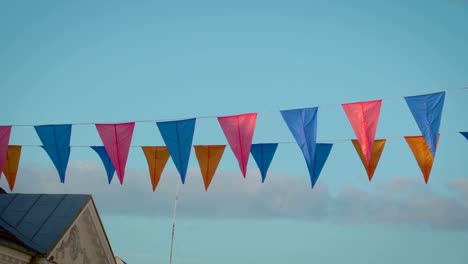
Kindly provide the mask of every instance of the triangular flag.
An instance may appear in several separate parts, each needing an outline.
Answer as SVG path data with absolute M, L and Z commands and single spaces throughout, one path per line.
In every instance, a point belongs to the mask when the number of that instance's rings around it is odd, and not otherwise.
M 468 140 L 468 132 L 458 132 L 462 135 Z
M 314 186 L 315 172 L 315 158 L 316 148 L 317 126 L 317 118 L 318 108 L 314 107 L 310 108 L 287 110 L 282 110 L 281 113 L 283 118 L 294 137 L 297 143 L 301 149 L 306 162 L 311 180 Z
M 0 126 L 0 169 L 3 169 L 4 165 L 7 155 L 9 141 L 11 133 L 11 126 Z M 0 176 L 1 178 L 1 174 L 0 172 Z
M 161 177 L 161 175 L 169 158 L 170 154 L 166 146 L 143 146 L 142 149 L 145 155 L 148 165 L 149 172 L 153 191 L 155 191 L 157 187 Z
M 130 147 L 135 124 L 133 121 L 129 123 L 111 124 L 97 124 L 95 125 L 98 132 L 109 157 L 116 170 L 117 175 L 121 184 L 123 184 L 124 177 L 126 164 L 128 157 Z
M 254 158 L 261 173 L 262 180 L 262 184 L 264 182 L 267 174 L 268 169 L 272 161 L 274 155 L 276 151 L 278 144 L 276 143 L 269 143 L 265 144 L 252 144 L 251 151 L 251 153 Z
M 205 188 L 206 192 L 215 174 L 217 168 L 224 152 L 226 145 L 211 145 L 203 146 L 197 145 L 199 146 L 194 146 L 201 173 L 204 181 Z
M 429 178 L 432 167 L 434 160 L 434 156 L 433 156 L 425 139 L 423 136 L 405 136 L 405 139 L 411 150 L 423 174 L 426 185 L 428 182 Z M 437 139 L 436 143 L 439 140 Z
M 186 174 L 189 161 L 193 138 L 195 127 L 196 119 L 195 118 L 191 119 L 181 120 L 176 121 L 162 122 L 157 122 L 157 125 L 170 154 L 173 161 L 181 177 L 182 183 L 185 183 Z
M 35 126 L 36 133 L 37 133 L 43 145 L 42 147 L 47 153 L 51 159 L 59 174 L 60 179 L 63 184 L 65 180 L 65 176 L 70 154 L 70 141 L 71 137 L 72 125 L 68 124 L 63 125 L 47 125 Z
M 437 140 L 440 126 L 445 96 L 445 92 L 441 92 L 437 93 L 423 95 L 404 97 L 416 121 L 418 126 L 428 145 L 433 157 L 435 157 Z
M 249 156 L 250 151 L 256 123 L 257 113 L 250 113 L 246 114 L 236 115 L 230 116 L 218 117 L 218 121 L 229 144 L 234 154 L 238 161 L 239 166 L 245 179 L 246 176 L 247 168 Z
M 312 187 L 313 189 L 318 179 L 327 159 L 331 151 L 333 144 L 330 144 L 320 143 L 316 145 L 316 151 L 315 155 L 314 168 L 313 167 L 314 172 L 311 178 Z
M 110 184 L 112 180 L 115 170 L 115 168 L 111 161 L 109 156 L 104 146 L 91 146 L 92 149 L 98 154 L 102 161 L 106 171 L 108 179 L 108 183 Z
M 372 146 L 374 142 L 377 127 L 379 119 L 380 112 L 382 100 L 375 100 L 373 101 L 360 102 L 354 103 L 342 104 L 342 106 L 355 133 L 355 134 L 359 141 L 363 153 L 365 158 L 366 164 L 370 163 L 372 151 Z
M 13 145 L 9 146 L 8 147 L 8 148 L 6 160 L 5 165 L 3 168 L 3 173 L 4 173 L 8 183 L 10 190 L 13 191 L 17 175 L 18 167 L 21 154 L 21 146 Z
M 369 181 L 371 181 L 377 166 L 385 145 L 386 141 L 385 139 L 380 139 L 382 140 L 375 140 L 372 149 L 370 162 L 368 164 L 365 158 L 362 149 L 358 140 L 352 140 L 352 143 L 356 150 L 367 173 Z

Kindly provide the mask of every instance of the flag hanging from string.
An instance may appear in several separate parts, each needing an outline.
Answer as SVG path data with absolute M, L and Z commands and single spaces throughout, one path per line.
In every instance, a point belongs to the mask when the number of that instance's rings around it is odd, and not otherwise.
M 196 119 L 186 119 L 188 120 L 183 120 L 164 122 L 156 122 L 159 130 L 168 149 L 172 159 L 181 177 L 182 183 L 185 183 L 185 180 L 189 161 L 193 138 L 194 133 L 195 129 Z
M 427 184 L 429 180 L 430 175 L 434 160 L 434 157 L 424 137 L 422 136 L 405 136 L 405 139 L 413 154 L 424 177 L 425 183 Z M 437 146 L 438 138 L 436 142 L 436 148 Z
M 424 95 L 412 96 L 405 97 L 407 104 L 410 109 L 415 120 L 431 152 L 434 158 L 436 153 L 436 148 L 440 125 L 442 116 L 442 112 L 444 103 L 445 96 L 445 92 L 440 92 L 438 93 L 428 94 Z
M 214 176 L 220 161 L 223 155 L 226 145 L 208 145 L 204 146 L 198 145 L 194 146 L 197 158 L 204 183 L 205 191 L 207 191 L 212 180 Z
M 368 166 L 370 163 L 374 141 L 379 118 L 382 100 L 375 100 L 371 101 L 343 104 L 342 106 L 344 110 L 360 144 L 361 149 L 365 159 L 365 162 Z
M 3 169 L 5 161 L 7 157 L 7 154 L 8 148 L 11 132 L 12 126 L 0 126 L 0 170 Z M 0 176 L 1 178 L 1 174 L 0 172 Z
M 10 190 L 13 191 L 16 180 L 21 152 L 22 147 L 18 145 L 9 145 L 8 148 L 6 160 L 5 164 L 3 168 L 3 172 L 8 183 Z
M 37 133 L 43 145 L 42 147 L 46 152 L 49 156 L 57 170 L 61 181 L 64 184 L 66 171 L 70 155 L 70 141 L 71 137 L 72 125 L 70 124 L 66 124 L 64 125 L 47 125 L 35 126 L 36 133 Z
M 301 149 L 306 162 L 313 189 L 313 187 L 318 178 L 316 167 L 316 161 L 315 157 L 316 153 L 317 121 L 317 116 L 318 110 L 317 106 L 312 108 L 307 108 L 287 110 L 282 110 L 281 113 L 284 120 L 295 139 L 298 145 Z M 322 169 L 320 167 L 318 171 Z
M 386 141 L 385 139 L 381 139 L 379 140 L 375 140 L 372 147 L 371 157 L 369 162 L 367 162 L 362 151 L 362 149 L 358 140 L 352 140 L 352 143 L 356 150 L 359 156 L 368 176 L 369 181 L 371 181 L 373 177 L 375 171 L 377 167 L 382 153 L 385 145 Z
M 311 181 L 312 187 L 313 189 L 315 185 L 326 162 L 333 146 L 333 144 L 320 143 L 316 145 L 316 152 L 314 156 L 314 162 L 313 173 L 311 176 Z
M 247 166 L 250 152 L 256 123 L 257 113 L 249 113 L 246 114 L 218 117 L 218 121 L 228 142 L 230 147 L 238 161 L 242 174 L 246 178 Z
M 260 171 L 262 180 L 262 184 L 265 181 L 266 175 L 275 153 L 278 146 L 278 143 L 266 143 L 262 144 L 252 144 L 251 151 L 251 153 Z
M 166 146 L 143 146 L 142 149 L 146 158 L 148 166 L 153 192 L 155 191 L 157 187 L 161 177 L 163 171 L 166 165 L 169 158 L 170 154 Z
M 104 146 L 91 146 L 91 150 L 92 149 L 98 154 L 102 161 L 107 175 L 109 185 L 110 184 L 113 178 L 114 172 L 115 172 L 115 168 L 111 161 L 109 156 Z
M 117 175 L 121 184 L 123 184 L 124 177 L 126 164 L 130 147 L 135 124 L 133 121 L 129 123 L 109 124 L 97 124 L 95 125 L 101 139 L 108 155 L 112 163 L 116 170 Z

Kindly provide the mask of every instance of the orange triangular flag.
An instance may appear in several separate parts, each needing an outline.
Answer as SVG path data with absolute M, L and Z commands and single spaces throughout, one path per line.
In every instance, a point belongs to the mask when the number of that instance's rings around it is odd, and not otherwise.
M 153 190 L 154 192 L 160 180 L 161 175 L 168 160 L 170 155 L 167 147 L 161 146 L 143 146 L 142 149 L 145 155 L 148 165 Z
M 428 182 L 429 178 L 432 167 L 434 161 L 434 157 L 432 155 L 431 151 L 428 146 L 424 137 L 422 136 L 405 136 L 405 139 L 411 150 L 423 174 L 426 185 Z M 438 144 L 438 139 L 437 142 Z
M 9 145 L 11 146 L 8 146 L 7 154 L 5 162 L 3 169 L 3 172 L 7 180 L 10 190 L 13 191 L 16 179 L 21 152 L 21 146 L 13 145 Z
M 371 155 L 369 163 L 366 162 L 366 159 L 363 153 L 362 149 L 358 140 L 352 140 L 352 142 L 366 170 L 368 177 L 369 181 L 371 181 L 377 166 L 385 145 L 386 141 L 385 139 L 380 139 L 382 140 L 375 140 L 372 145 L 372 148 Z
M 226 145 L 208 145 L 206 146 L 194 146 L 196 154 L 198 160 L 206 192 L 216 171 L 218 165 L 224 152 Z

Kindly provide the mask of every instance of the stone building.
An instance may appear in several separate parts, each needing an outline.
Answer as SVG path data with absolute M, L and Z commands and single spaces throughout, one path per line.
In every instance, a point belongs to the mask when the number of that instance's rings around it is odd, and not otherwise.
M 116 264 L 121 260 L 115 257 L 106 234 L 93 200 L 90 195 L 52 194 L 0 194 L 0 264 L 25 264 L 29 263 L 44 264 L 54 263 L 59 264 Z

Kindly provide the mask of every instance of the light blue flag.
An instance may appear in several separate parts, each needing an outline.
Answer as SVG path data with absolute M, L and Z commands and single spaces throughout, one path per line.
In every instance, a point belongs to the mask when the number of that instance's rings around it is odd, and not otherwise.
M 433 157 L 435 157 L 436 150 L 441 119 L 445 96 L 445 92 L 422 95 L 405 97 L 407 104 L 411 111 L 414 118 L 418 126 L 428 145 Z
M 59 174 L 60 179 L 62 183 L 64 183 L 67 166 L 69 160 L 70 152 L 70 144 L 72 125 L 68 124 L 64 125 L 43 125 L 34 127 L 43 145 L 42 147 L 47 153 L 51 159 Z
M 162 122 L 157 122 L 157 125 L 174 163 L 181 177 L 182 183 L 185 183 L 186 174 L 191 151 L 194 132 L 195 128 L 196 120 L 195 118 L 191 119 L 181 120 L 176 121 Z
M 115 170 L 115 168 L 112 163 L 106 150 L 104 146 L 91 146 L 92 149 L 98 154 L 102 161 L 106 171 L 108 179 L 108 183 L 110 184 L 112 180 Z
M 333 144 L 330 144 L 320 143 L 316 145 L 315 161 L 314 164 L 315 164 L 313 177 L 312 178 L 312 188 L 314 187 L 318 179 L 326 161 L 327 160 L 333 146 Z
M 315 158 L 316 148 L 317 126 L 317 116 L 318 110 L 317 106 L 312 108 L 308 108 L 288 110 L 282 110 L 281 113 L 283 118 L 294 137 L 302 152 L 308 167 L 309 174 L 312 184 L 314 184 L 315 172 Z
M 268 169 L 272 161 L 274 155 L 276 151 L 278 144 L 276 143 L 269 143 L 267 144 L 252 144 L 251 149 L 251 153 L 260 170 L 262 179 L 262 183 L 264 182 L 267 174 Z

